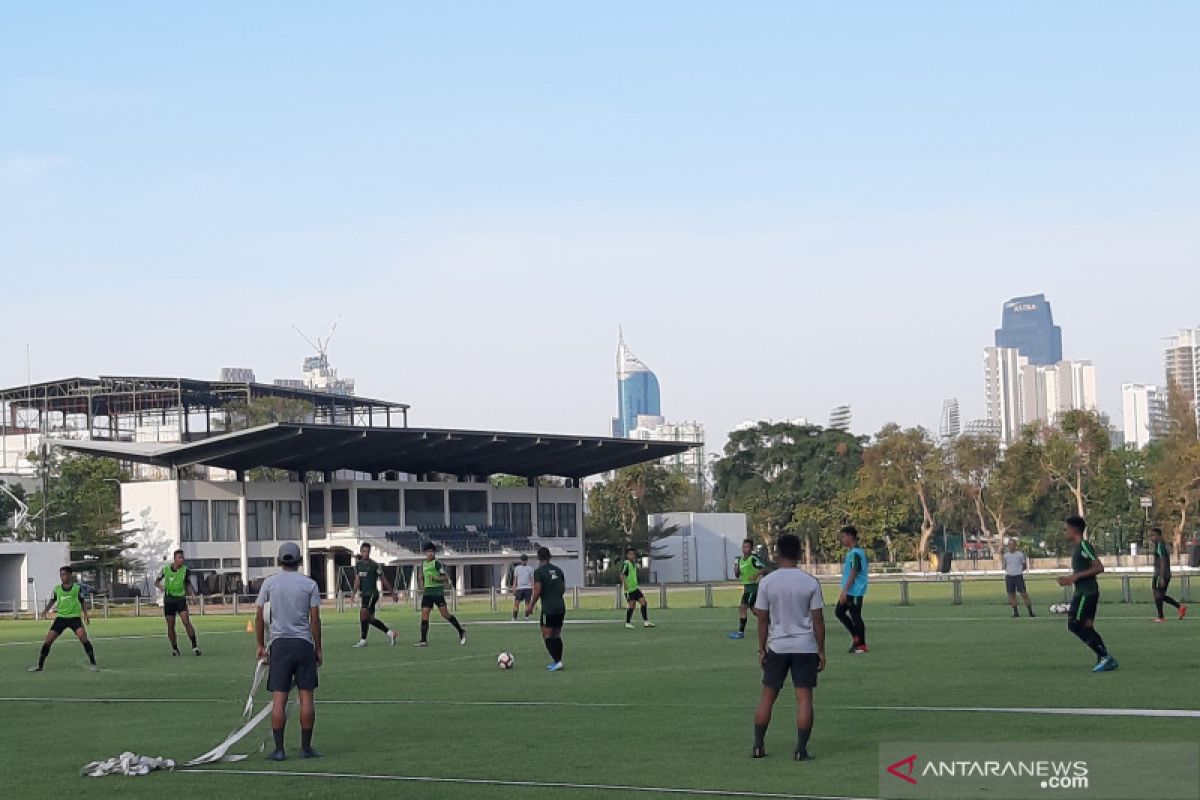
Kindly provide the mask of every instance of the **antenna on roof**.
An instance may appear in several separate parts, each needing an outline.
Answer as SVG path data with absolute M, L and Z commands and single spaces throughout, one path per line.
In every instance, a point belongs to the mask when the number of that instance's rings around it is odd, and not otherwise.
M 318 337 L 315 342 L 311 339 L 297 326 L 293 324 L 292 327 L 311 348 L 320 356 L 326 356 L 329 343 L 340 322 L 340 314 L 333 323 L 328 333 L 323 339 Z

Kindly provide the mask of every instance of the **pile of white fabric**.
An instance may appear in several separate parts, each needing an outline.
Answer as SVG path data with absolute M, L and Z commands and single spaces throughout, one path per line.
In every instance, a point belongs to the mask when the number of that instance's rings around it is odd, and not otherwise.
M 132 752 L 127 751 L 116 757 L 101 761 L 94 761 L 87 764 L 81 769 L 81 775 L 88 777 L 101 777 L 117 774 L 133 777 L 142 776 L 156 770 L 170 770 L 175 768 L 174 760 L 148 756 L 140 756 Z

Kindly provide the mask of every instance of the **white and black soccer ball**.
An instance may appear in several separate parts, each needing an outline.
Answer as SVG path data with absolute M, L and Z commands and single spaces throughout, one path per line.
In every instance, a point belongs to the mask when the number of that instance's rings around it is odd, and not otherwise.
M 504 651 L 498 654 L 497 659 L 497 666 L 502 670 L 511 670 L 515 665 L 515 658 L 511 652 Z
M 1055 614 L 1061 615 L 1066 613 L 1069 607 L 1066 603 L 1055 603 L 1050 605 L 1050 613 Z

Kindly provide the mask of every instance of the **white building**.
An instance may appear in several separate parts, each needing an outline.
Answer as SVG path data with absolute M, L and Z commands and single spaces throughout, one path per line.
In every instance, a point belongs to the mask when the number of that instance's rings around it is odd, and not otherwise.
M 1029 365 L 1028 359 L 1020 354 L 1016 348 L 988 347 L 984 350 L 986 417 L 1003 442 L 1008 443 L 1016 439 L 1023 425 L 1023 405 L 1022 370 Z
M 845 432 L 849 432 L 852 422 L 852 410 L 849 404 L 836 406 L 830 411 L 828 429 Z
M 28 612 L 44 604 L 59 580 L 59 568 L 70 563 L 69 545 L 65 542 L 0 542 L 0 611 L 11 611 L 15 606 L 19 611 Z
M 256 383 L 256 378 L 254 370 L 250 368 L 240 367 L 222 367 L 219 372 L 218 380 L 222 382 L 243 383 Z
M 959 437 L 962 432 L 959 402 L 957 398 L 950 398 L 943 401 L 939 430 L 940 438 L 944 441 L 951 441 Z
M 745 514 L 671 512 L 663 514 L 651 515 L 646 519 L 650 527 L 671 526 L 678 528 L 675 534 L 656 541 L 655 546 L 659 553 L 651 562 L 651 583 L 697 583 L 734 580 L 733 561 L 741 555 L 741 545 L 747 534 L 747 523 Z
M 1166 395 L 1157 386 L 1126 383 L 1122 385 L 1123 438 L 1125 445 L 1139 449 L 1146 447 L 1150 442 L 1162 435 L 1166 425 Z
M 1015 348 L 987 347 L 984 352 L 985 387 L 987 418 L 1005 443 L 1010 443 L 1017 438 L 1023 426 L 1034 423 L 1053 424 L 1063 413 L 1073 410 L 1093 411 L 1098 409 L 1096 371 L 1092 362 L 1064 360 L 1051 365 L 1034 365 Z
M 1200 423 L 1200 380 L 1200 328 L 1182 329 L 1174 336 L 1167 339 L 1164 354 L 1166 385 L 1162 391 L 1165 395 L 1172 385 L 1178 386 L 1192 406 Z
M 745 420 L 737 424 L 732 430 L 739 431 L 749 430 L 765 424 L 767 425 L 784 424 L 802 427 L 808 426 L 811 424 L 807 417 L 796 417 L 792 418 L 762 418 L 755 420 Z
M 675 442 L 690 444 L 691 448 L 663 459 L 661 464 L 684 475 L 695 485 L 704 485 L 705 479 L 704 426 L 697 422 L 667 422 L 663 416 L 637 415 L 636 425 L 628 434 L 629 439 L 644 441 Z

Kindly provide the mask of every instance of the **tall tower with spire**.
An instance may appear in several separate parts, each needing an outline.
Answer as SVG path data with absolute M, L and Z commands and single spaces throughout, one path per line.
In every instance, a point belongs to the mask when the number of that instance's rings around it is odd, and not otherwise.
M 659 384 L 656 375 L 639 359 L 630 350 L 623 337 L 623 330 L 619 329 L 617 356 L 617 414 L 612 420 L 612 436 L 625 439 L 637 426 L 637 416 L 649 416 L 660 417 L 662 413 Z

